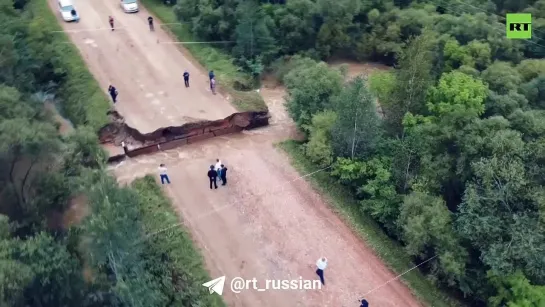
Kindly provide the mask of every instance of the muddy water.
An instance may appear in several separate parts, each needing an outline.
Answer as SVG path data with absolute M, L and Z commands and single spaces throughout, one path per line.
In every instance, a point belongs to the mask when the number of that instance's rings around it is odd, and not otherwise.
M 47 102 L 44 102 L 44 108 L 48 111 L 52 113 L 56 122 L 59 123 L 60 127 L 59 126 L 59 131 L 61 135 L 65 135 L 74 130 L 74 127 L 72 123 L 67 119 L 63 117 L 57 109 L 54 103 L 49 101 L 45 101 Z

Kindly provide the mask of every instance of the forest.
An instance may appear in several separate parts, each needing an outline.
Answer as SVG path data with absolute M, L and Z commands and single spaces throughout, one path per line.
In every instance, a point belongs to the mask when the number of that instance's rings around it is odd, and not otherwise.
M 257 77 L 271 70 L 288 91 L 287 109 L 307 139 L 300 145 L 306 156 L 318 167 L 328 168 L 330 176 L 351 190 L 359 203 L 361 214 L 371 216 L 392 239 L 402 243 L 415 264 L 432 258 L 422 269 L 433 282 L 468 304 L 476 306 L 545 306 L 545 131 L 545 1 L 492 0 L 467 2 L 462 0 L 413 1 L 407 0 L 334 0 L 238 1 L 178 0 L 174 9 L 180 21 L 186 23 L 196 37 L 206 41 L 234 41 L 224 48 L 241 68 Z M 331 68 L 323 62 L 333 58 L 380 62 L 395 69 L 347 81 L 343 71 Z M 510 12 L 532 13 L 532 40 L 506 40 L 504 15 Z
M 222 301 L 206 295 L 200 284 L 210 278 L 202 266 L 201 256 L 193 246 L 189 234 L 180 227 L 170 229 L 159 236 L 146 235 L 180 222 L 152 177 L 140 178 L 130 186 L 121 187 L 105 170 L 107 156 L 98 143 L 97 130 L 108 121 L 106 114 L 110 103 L 89 72 L 75 47 L 67 43 L 64 33 L 51 34 L 60 28 L 46 0 L 0 0 L 0 273 L 0 307 L 45 306 L 224 306 Z M 62 132 L 54 111 L 55 107 L 74 124 L 74 130 Z

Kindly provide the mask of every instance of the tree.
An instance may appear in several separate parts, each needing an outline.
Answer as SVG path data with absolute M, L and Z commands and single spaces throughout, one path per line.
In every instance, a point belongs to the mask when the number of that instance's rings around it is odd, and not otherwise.
M 316 49 L 320 54 L 323 59 L 327 59 L 336 52 L 338 52 L 350 46 L 350 37 L 347 30 L 351 27 L 351 22 L 355 13 L 359 11 L 360 1 L 350 0 L 341 0 L 337 1 L 323 0 L 316 0 L 317 12 L 321 18 L 323 23 L 321 25 L 316 38 Z
M 472 163 L 475 180 L 468 184 L 457 217 L 457 227 L 461 235 L 469 241 L 482 253 L 481 258 L 495 273 L 512 273 L 519 269 L 529 276 L 538 280 L 545 280 L 545 273 L 543 259 L 539 254 L 545 252 L 545 238 L 543 226 L 539 222 L 539 217 L 535 211 L 537 205 L 533 196 L 532 187 L 526 175 L 523 162 L 516 152 L 500 154 Z M 503 147 L 498 144 L 498 149 Z
M 314 48 L 314 44 L 317 34 L 314 25 L 314 16 L 316 9 L 315 3 L 310 0 L 290 0 L 284 5 L 275 7 L 273 12 L 276 28 L 276 32 L 274 36 L 279 43 L 280 50 L 282 54 L 294 54 L 301 50 L 308 50 Z
M 517 90 L 522 81 L 522 78 L 518 71 L 511 63 L 505 62 L 496 61 L 485 70 L 484 70 L 482 74 L 482 78 L 488 85 L 491 90 L 497 93 L 502 94 L 506 94 L 510 91 Z
M 440 80 L 437 86 L 430 88 L 427 97 L 427 106 L 429 111 L 436 116 L 441 117 L 453 113 L 462 113 L 475 117 L 484 114 L 484 106 L 483 102 L 488 93 L 488 90 L 482 81 L 473 78 L 460 72 L 451 72 L 443 75 Z
M 50 236 L 43 232 L 25 241 L 12 240 L 2 242 L 2 261 L 0 261 L 1 280 L 4 294 L 3 299 L 7 299 L 14 304 L 10 306 L 63 306 L 78 305 L 82 302 L 85 291 L 85 287 L 77 259 L 70 254 L 63 245 L 58 243 Z M 10 292 L 6 297 L 6 290 Z
M 464 249 L 460 247 L 457 236 L 454 231 L 452 220 L 452 215 L 448 210 L 443 200 L 439 197 L 429 195 L 419 192 L 414 192 L 406 196 L 401 207 L 398 222 L 402 230 L 402 235 L 403 239 L 406 244 L 406 248 L 410 255 L 426 258 L 433 256 L 435 254 L 439 255 L 439 261 L 444 263 L 438 265 L 440 273 L 447 278 L 448 282 L 452 285 L 464 274 L 466 253 Z
M 528 103 L 535 108 L 541 109 L 545 109 L 545 74 L 543 74 L 522 85 L 520 90 L 528 100 Z
M 396 223 L 399 213 L 400 198 L 396 193 L 392 180 L 390 167 L 392 162 L 386 157 L 376 157 L 366 161 L 339 157 L 333 166 L 332 175 L 338 178 L 340 182 L 347 185 L 354 191 L 361 202 L 363 212 L 370 215 L 382 224 L 391 235 L 398 236 L 399 232 Z
M 314 114 L 312 118 L 312 124 L 308 127 L 309 135 L 309 139 L 305 146 L 305 152 L 311 161 L 322 167 L 328 166 L 332 164 L 334 155 L 331 145 L 331 131 L 337 119 L 337 114 L 332 111 L 324 111 L 319 113 Z
M 384 111 L 387 122 L 395 134 L 403 135 L 402 120 L 407 112 L 418 114 L 423 114 L 425 111 L 425 95 L 433 80 L 432 75 L 433 55 L 431 47 L 434 41 L 433 37 L 429 34 L 416 37 L 412 40 L 406 49 L 401 52 L 398 57 L 399 68 L 396 71 L 396 82 L 395 89 L 391 97 L 381 101 L 381 106 Z
M 504 306 L 511 307 L 534 307 L 543 306 L 545 303 L 545 286 L 532 285 L 524 275 L 524 274 L 519 271 L 508 276 L 496 275 L 489 273 L 489 278 L 496 288 L 496 295 L 490 297 L 489 302 L 491 306 L 496 307 Z
M 374 97 L 369 91 L 365 82 L 361 77 L 357 77 L 344 88 L 337 97 L 333 98 L 332 109 L 336 111 L 338 118 L 332 129 L 332 147 L 336 156 L 343 157 L 360 158 L 367 157 L 373 154 L 377 144 L 381 139 L 383 132 Z
M 16 197 L 15 206 L 4 204 L 3 212 L 9 212 L 8 215 L 15 220 L 20 221 L 33 215 L 32 210 L 33 209 L 30 205 L 33 194 L 32 183 L 38 173 L 45 168 L 52 167 L 55 163 L 55 155 L 59 153 L 62 146 L 55 127 L 51 124 L 47 122 L 30 121 L 27 119 L 15 118 L 0 122 L 0 155 L 7 163 L 7 170 L 2 179 L 8 182 L 7 188 L 11 190 Z
M 245 0 L 238 5 L 236 11 L 238 22 L 234 34 L 236 43 L 233 52 L 235 56 L 245 63 L 247 61 L 254 61 L 256 58 L 263 59 L 265 63 L 270 63 L 272 57 L 276 52 L 275 42 L 269 30 L 268 25 L 272 20 L 265 14 L 257 3 L 253 0 Z
M 285 78 L 285 83 L 289 96 L 287 103 L 288 112 L 297 124 L 304 129 L 311 124 L 312 115 L 329 108 L 331 99 L 341 91 L 343 79 L 341 75 L 338 71 L 329 69 L 327 65 L 323 62 L 310 66 L 300 67 L 287 74 Z
M 516 67 L 522 78 L 522 82 L 527 82 L 539 76 L 540 75 L 545 74 L 545 60 L 541 59 L 525 59 L 519 63 Z
M 111 287 L 123 304 L 128 304 L 132 306 L 154 306 L 166 304 L 166 299 L 161 292 L 158 284 L 146 269 L 147 264 L 143 257 L 144 251 L 141 242 L 144 237 L 139 221 L 138 198 L 134 192 L 127 188 L 119 188 L 114 179 L 102 173 L 91 186 L 88 191 L 89 201 L 95 214 L 88 217 L 84 222 L 84 229 L 88 238 L 86 244 L 89 254 L 87 259 L 93 267 L 107 274 L 112 281 Z

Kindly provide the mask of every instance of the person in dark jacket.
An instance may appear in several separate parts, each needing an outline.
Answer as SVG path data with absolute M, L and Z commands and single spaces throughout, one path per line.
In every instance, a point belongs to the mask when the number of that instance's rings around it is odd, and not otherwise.
M 216 170 L 214 169 L 214 165 L 211 165 L 209 170 L 207 174 L 208 178 L 209 176 L 210 185 L 210 189 L 212 189 L 212 185 L 214 184 L 216 190 L 218 188 L 217 183 L 217 178 L 218 174 Z
M 118 95 L 117 89 L 112 85 L 110 85 L 108 89 L 108 91 L 112 99 L 114 104 L 118 101 L 116 100 Z
M 186 88 L 189 87 L 189 73 L 186 69 L 183 74 L 184 81 Z
M 369 305 L 367 301 L 368 300 L 363 299 L 362 298 L 360 307 L 368 307 Z
M 228 169 L 222 164 L 221 166 L 221 170 L 220 177 L 222 181 L 222 186 L 226 185 L 227 182 L 226 175 Z
M 154 31 L 153 17 L 151 16 L 149 16 L 147 20 L 148 20 L 148 24 L 149 24 L 150 31 Z
M 215 75 L 213 70 L 212 69 L 209 73 L 209 77 L 210 81 L 215 78 Z
M 114 20 L 112 16 L 109 16 L 109 23 L 111 27 L 111 30 L 114 31 Z

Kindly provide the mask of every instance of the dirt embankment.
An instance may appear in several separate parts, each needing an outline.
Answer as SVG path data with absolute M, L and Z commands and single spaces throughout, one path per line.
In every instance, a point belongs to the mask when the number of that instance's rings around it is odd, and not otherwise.
M 160 128 L 150 133 L 142 133 L 127 124 L 122 116 L 116 111 L 110 111 L 109 115 L 113 121 L 104 127 L 99 132 L 99 140 L 110 153 L 109 162 L 117 161 L 127 156 L 131 157 L 171 149 L 183 145 L 222 135 L 238 132 L 247 129 L 251 129 L 268 125 L 270 116 L 268 111 L 251 112 L 243 112 L 235 113 L 221 120 L 210 121 L 206 120 L 188 123 L 180 126 L 172 126 Z M 126 152 L 121 151 L 122 141 L 128 147 Z

